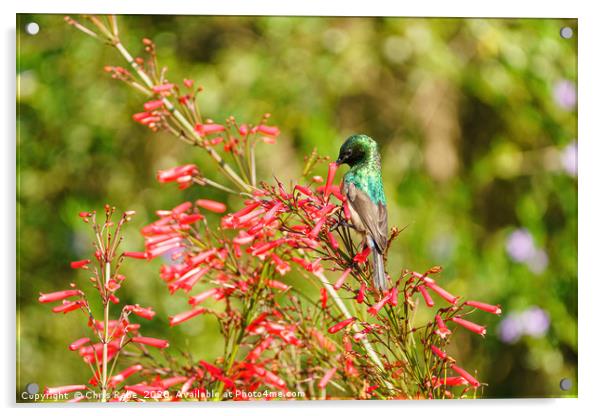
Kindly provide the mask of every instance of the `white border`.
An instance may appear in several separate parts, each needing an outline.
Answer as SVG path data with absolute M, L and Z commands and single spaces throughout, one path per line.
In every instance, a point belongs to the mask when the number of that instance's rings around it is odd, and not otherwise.
M 153 414 L 175 413 L 182 414 L 217 411 L 221 414 L 251 415 L 278 414 L 304 415 L 310 412 L 336 412 L 342 415 L 366 413 L 373 407 L 380 408 L 383 413 L 414 413 L 421 412 L 469 415 L 505 415 L 530 411 L 565 415 L 570 412 L 587 414 L 599 411 L 597 399 L 600 395 L 601 354 L 600 301 L 602 295 L 600 261 L 602 227 L 601 180 L 602 134 L 600 113 L 602 66 L 601 61 L 602 17 L 596 9 L 596 2 L 575 0 L 535 2 L 508 0 L 494 2 L 461 0 L 449 1 L 394 1 L 316 0 L 293 1 L 279 0 L 214 0 L 210 2 L 202 0 L 163 1 L 139 0 L 107 0 L 101 1 L 79 0 L 20 0 L 16 3 L 6 0 L 1 5 L 3 60 L 1 80 L 4 97 L 0 101 L 1 124 L 4 128 L 1 168 L 3 183 L 0 207 L 0 227 L 1 233 L 0 260 L 5 272 L 1 275 L 4 285 L 2 327 L 5 341 L 0 345 L 3 364 L 0 379 L 3 405 L 21 413 L 39 412 L 67 414 L 98 413 L 100 409 L 74 407 L 50 409 L 14 405 L 15 335 L 14 331 L 15 209 L 15 100 L 15 60 L 15 12 L 77 13 L 178 14 L 319 15 L 378 15 L 476 17 L 570 17 L 579 19 L 579 292 L 579 360 L 582 364 L 579 369 L 579 400 L 482 400 L 474 402 L 402 403 L 373 403 L 351 402 L 282 404 L 270 403 L 245 405 L 235 404 L 215 406 L 171 407 L 144 406 L 111 408 L 111 412 L 122 414 L 137 412 Z

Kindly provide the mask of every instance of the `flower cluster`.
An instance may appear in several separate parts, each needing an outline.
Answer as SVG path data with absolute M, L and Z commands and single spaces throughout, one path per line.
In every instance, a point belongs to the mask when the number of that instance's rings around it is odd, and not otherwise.
M 299 180 L 291 184 L 258 182 L 255 155 L 256 144 L 273 144 L 281 131 L 268 123 L 269 113 L 256 125 L 240 124 L 231 116 L 222 125 L 202 116 L 196 103 L 203 88 L 186 78 L 181 86 L 166 79 L 166 68 L 159 68 L 155 46 L 149 38 L 142 41 L 148 58 L 132 57 L 120 41 L 116 18 L 108 17 L 108 24 L 94 16 L 86 16 L 93 30 L 70 18 L 68 22 L 88 35 L 105 40 L 119 51 L 131 68 L 106 67 L 113 76 L 145 94 L 147 100 L 132 119 L 154 131 L 163 130 L 205 152 L 222 174 L 218 181 L 206 177 L 195 163 L 166 168 L 156 173 L 159 183 L 175 183 L 181 190 L 193 185 L 210 186 L 239 198 L 236 209 L 230 209 L 222 202 L 205 199 L 184 202 L 171 209 L 156 211 L 157 219 L 140 230 L 145 240 L 145 251 L 122 253 L 117 264 L 124 258 L 165 259 L 158 273 L 172 296 L 186 296 L 189 307 L 169 317 L 169 326 L 192 325 L 199 319 L 217 319 L 223 339 L 223 353 L 211 360 L 195 360 L 192 353 L 186 353 L 186 364 L 171 361 L 169 366 L 134 364 L 116 375 L 101 376 L 97 382 L 105 392 L 135 374 L 148 375 L 143 381 L 123 387 L 122 400 L 137 400 L 137 395 L 153 393 L 159 400 L 193 400 L 252 399 L 263 390 L 276 391 L 286 398 L 293 391 L 307 398 L 432 398 L 463 397 L 483 384 L 470 372 L 459 366 L 446 350 L 456 328 L 484 336 L 487 329 L 467 317 L 477 311 L 500 315 L 501 307 L 454 296 L 439 284 L 440 266 L 421 273 L 404 270 L 387 278 L 390 289 L 383 292 L 373 288 L 369 248 L 364 246 L 349 228 L 350 209 L 335 179 L 337 166 L 315 152 L 308 156 Z M 116 325 L 106 320 L 100 330 L 113 335 L 100 337 L 105 369 L 110 356 L 114 361 L 126 342 L 139 347 L 167 347 L 167 342 L 142 336 L 126 318 L 132 314 L 151 319 L 153 310 L 134 305 L 124 307 Z M 104 279 L 96 277 L 107 310 L 122 279 L 110 274 Z M 74 287 L 72 292 L 46 297 L 65 301 L 65 309 L 78 308 L 81 294 Z M 430 314 L 424 323 L 415 319 L 422 298 Z M 390 244 L 401 232 L 393 227 L 384 255 L 386 259 Z M 73 342 L 73 350 L 88 348 L 88 339 Z M 81 354 L 98 363 L 94 346 Z M 74 267 L 88 268 L 88 261 L 74 263 Z
M 98 224 L 96 212 L 83 212 L 79 214 L 83 221 L 91 225 L 95 235 L 94 244 L 94 262 L 89 259 L 78 260 L 71 262 L 71 268 L 83 270 L 91 275 L 89 281 L 93 289 L 91 293 L 99 298 L 102 308 L 101 314 L 91 306 L 88 295 L 73 282 L 69 289 L 56 292 L 39 294 L 39 302 L 58 304 L 51 309 L 53 313 L 83 312 L 88 326 L 85 336 L 70 343 L 68 349 L 78 353 L 82 359 L 90 368 L 92 375 L 87 384 L 45 388 L 45 395 L 49 397 L 62 393 L 68 393 L 84 390 L 96 391 L 102 401 L 124 399 L 128 386 L 122 386 L 127 378 L 142 370 L 142 365 L 136 364 L 115 375 L 118 358 L 125 355 L 142 358 L 148 354 L 147 347 L 162 349 L 170 346 L 166 340 L 142 336 L 140 328 L 141 324 L 136 322 L 139 318 L 150 320 L 156 315 L 151 307 L 143 307 L 137 304 L 131 305 L 122 305 L 117 293 L 127 279 L 120 272 L 122 263 L 126 257 L 139 257 L 139 253 L 127 252 L 119 252 L 122 228 L 136 212 L 127 211 L 114 223 L 115 208 L 106 204 L 103 224 Z M 121 308 L 117 319 L 111 319 L 111 305 Z M 82 400 L 86 395 L 80 395 L 77 400 Z M 124 389 L 123 395 L 115 394 Z

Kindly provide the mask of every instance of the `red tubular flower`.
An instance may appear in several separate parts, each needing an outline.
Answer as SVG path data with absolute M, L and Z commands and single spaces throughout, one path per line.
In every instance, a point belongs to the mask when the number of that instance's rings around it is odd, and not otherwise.
M 65 385 L 67 386 L 51 387 L 46 387 L 44 390 L 44 396 L 51 396 L 63 394 L 67 394 L 73 392 L 84 390 L 88 388 L 84 385 Z
M 140 337 L 135 337 L 131 338 L 132 342 L 146 345 L 151 346 L 162 349 L 168 347 L 170 343 L 166 340 L 157 339 L 157 338 L 146 337 L 138 336 Z
M 325 389 L 330 380 L 334 375 L 336 372 L 336 368 L 331 368 L 333 369 L 328 370 L 322 378 L 318 384 L 318 388 L 321 389 Z
M 437 285 L 429 278 L 425 279 L 424 278 L 425 284 L 428 288 L 432 290 L 445 300 L 450 303 L 455 305 L 457 303 L 458 297 L 454 296 L 442 288 Z
M 220 292 L 220 288 L 212 288 L 199 294 L 191 297 L 189 299 L 189 304 L 194 305 L 196 305 L 202 302 L 212 296 L 216 295 Z
M 320 296 L 322 309 L 325 309 L 327 305 L 328 298 L 328 294 L 326 289 L 324 288 L 320 288 Z
M 312 197 L 313 195 L 313 191 L 309 188 L 298 184 L 294 186 L 294 190 L 296 190 L 307 196 Z
M 339 248 L 339 244 L 336 238 L 330 231 L 326 230 L 326 233 L 330 246 L 333 250 L 337 250 Z
M 273 337 L 268 335 L 260 344 L 250 351 L 246 358 L 246 360 L 253 361 L 255 361 L 259 359 L 261 355 L 271 344 L 273 340 Z
M 351 220 L 351 212 L 347 201 L 346 200 L 343 202 L 343 206 L 344 216 L 347 222 Z
M 87 268 L 86 266 L 92 261 L 88 259 L 83 259 L 85 260 L 74 261 L 70 263 L 71 267 L 71 268 L 75 269 L 80 268 Z
M 153 92 L 158 93 L 168 92 L 174 88 L 174 84 L 172 83 L 165 83 L 167 84 L 156 85 L 152 87 Z
M 261 133 L 265 135 L 272 136 L 274 137 L 279 135 L 280 134 L 280 130 L 275 126 L 260 125 L 258 126 L 257 127 L 257 132 Z
M 433 307 L 434 306 L 434 302 L 432 298 L 424 286 L 425 285 L 420 285 L 416 287 L 419 290 L 423 297 L 427 306 L 429 307 Z
M 281 259 L 277 254 L 273 253 L 270 254 L 270 255 L 274 264 L 276 265 L 276 270 L 281 274 L 279 275 L 284 275 L 290 271 L 290 265 Z
M 183 203 L 182 203 L 175 207 L 171 210 L 172 216 L 176 217 L 192 208 L 192 203 L 188 201 L 187 201 Z
M 462 326 L 467 329 L 473 332 L 482 336 L 486 335 L 486 329 L 485 327 L 458 317 L 452 317 L 451 320 L 455 323 Z
M 353 259 L 355 263 L 361 263 L 359 264 L 366 262 L 367 259 L 371 251 L 369 246 L 366 246 L 363 250 L 355 255 Z
M 433 382 L 435 387 L 442 385 L 451 386 L 455 386 L 466 385 L 469 383 L 462 377 L 453 377 L 439 378 L 433 377 Z
M 356 302 L 359 303 L 363 303 L 365 299 L 365 292 L 367 287 L 365 283 L 363 281 L 360 286 L 360 288 L 356 297 Z
M 291 287 L 282 282 L 277 280 L 267 280 L 267 286 L 271 288 L 284 291 L 289 289 Z
M 377 303 L 373 305 L 367 310 L 371 315 L 375 316 L 389 301 L 391 296 L 391 292 L 389 292 Z
M 329 196 L 331 192 L 331 186 L 335 176 L 338 166 L 335 162 L 333 162 L 328 165 L 328 172 L 326 182 L 324 186 L 324 199 L 328 199 Z
M 465 304 L 472 307 L 482 310 L 486 312 L 498 315 L 501 315 L 502 311 L 499 305 L 492 305 L 476 301 L 466 301 Z
M 447 357 L 447 353 L 443 351 L 437 347 L 433 345 L 431 345 L 431 349 L 434 354 L 438 356 L 441 360 L 445 360 Z
M 146 397 L 155 393 L 163 392 L 165 389 L 160 386 L 151 386 L 143 384 L 136 384 L 138 385 L 126 386 L 123 388 L 127 391 L 130 391 L 142 397 Z
M 333 287 L 335 290 L 339 290 L 342 286 L 344 282 L 349 275 L 351 271 L 350 267 L 349 269 L 348 267 L 337 280 L 333 286 Z
M 220 202 L 215 201 L 206 199 L 199 199 L 194 203 L 198 206 L 209 211 L 217 213 L 222 213 L 226 211 L 226 205 Z
M 184 322 L 204 313 L 207 311 L 205 308 L 197 308 L 199 309 L 194 309 L 169 317 L 169 325 L 174 326 Z
M 65 314 L 72 311 L 80 309 L 83 305 L 83 301 L 64 301 L 62 305 L 53 308 L 51 312 L 58 313 L 65 313 Z
M 167 389 L 175 385 L 181 384 L 187 381 L 189 377 L 183 376 L 174 376 L 160 381 L 158 384 L 165 389 Z
M 452 363 L 451 368 L 462 377 L 470 384 L 474 387 L 479 387 L 481 383 L 477 380 L 469 373 L 465 370 L 458 366 Z
M 123 255 L 125 257 L 133 258 L 138 259 L 147 259 L 148 257 L 146 252 L 124 252 Z
M 86 337 L 85 338 L 81 338 L 75 341 L 69 345 L 69 350 L 74 351 L 78 350 L 80 348 L 84 345 L 90 342 L 90 339 Z
M 145 308 L 142 307 L 138 305 L 126 305 L 123 310 L 130 311 L 136 315 L 149 320 L 153 318 L 155 314 L 151 307 Z
M 225 131 L 225 127 L 223 125 L 215 124 L 196 124 L 194 128 L 197 133 L 202 137 L 206 135 L 217 133 L 223 131 Z
M 40 294 L 38 301 L 41 303 L 47 303 L 66 299 L 73 296 L 77 296 L 83 293 L 79 290 L 73 289 L 71 290 L 67 290 L 49 293 L 47 294 Z
M 179 166 L 169 169 L 165 170 L 159 170 L 157 173 L 157 180 L 162 183 L 173 182 L 177 180 L 182 177 L 190 177 L 198 174 L 199 171 L 196 165 L 192 164 L 185 165 Z
M 451 332 L 447 326 L 445 324 L 443 320 L 439 314 L 438 313 L 435 317 L 436 325 L 437 323 L 437 328 L 435 331 L 441 338 L 445 338 L 447 335 L 451 334 Z
M 398 302 L 398 288 L 396 287 L 394 287 L 390 290 L 389 295 L 389 303 L 393 306 L 397 306 Z
M 143 369 L 142 365 L 136 364 L 125 369 L 116 375 L 109 379 L 108 384 L 110 387 L 114 387 L 118 384 L 126 380 L 127 378 Z
M 159 108 L 163 107 L 164 104 L 162 100 L 151 100 L 153 101 L 149 101 L 144 104 L 144 110 L 147 111 L 153 111 Z
M 353 323 L 356 319 L 355 317 L 351 317 L 351 318 L 346 319 L 332 326 L 327 331 L 331 334 L 337 333 L 337 332 Z

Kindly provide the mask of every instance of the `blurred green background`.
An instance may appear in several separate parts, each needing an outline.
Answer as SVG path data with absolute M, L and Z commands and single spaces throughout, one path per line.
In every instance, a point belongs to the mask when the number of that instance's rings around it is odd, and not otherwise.
M 232 114 L 240 121 L 256 122 L 267 111 L 283 133 L 275 146 L 265 146 L 259 156 L 261 177 L 295 178 L 299 175 L 305 155 L 315 146 L 322 155 L 336 156 L 342 140 L 352 133 L 366 133 L 381 142 L 390 225 L 407 226 L 391 250 L 389 270 L 425 270 L 434 264 L 444 266 L 442 282 L 450 292 L 503 306 L 503 317 L 479 315 L 477 320 L 489 326 L 485 340 L 459 330 L 453 353 L 466 369 L 479 369 L 478 378 L 490 385 L 483 391 L 487 397 L 543 397 L 576 395 L 577 365 L 577 24 L 576 20 L 528 19 L 354 18 L 127 16 L 120 17 L 122 42 L 136 55 L 142 54 L 142 37 L 155 40 L 161 64 L 169 67 L 168 80 L 195 79 L 206 88 L 200 97 L 201 112 L 219 122 Z M 18 113 L 18 289 L 17 390 L 32 382 L 42 385 L 76 384 L 88 380 L 88 368 L 66 346 L 83 335 L 82 315 L 56 316 L 37 302 L 38 293 L 62 289 L 75 280 L 85 287 L 85 273 L 70 270 L 69 262 L 90 254 L 91 233 L 76 215 L 80 210 L 101 209 L 105 202 L 139 212 L 126 232 L 126 248 L 139 251 L 144 243 L 137 229 L 153 220 L 155 209 L 168 209 L 187 198 L 224 198 L 208 189 L 193 188 L 183 192 L 153 180 L 157 169 L 196 162 L 209 177 L 218 177 L 202 151 L 194 152 L 165 133 L 155 134 L 133 122 L 130 115 L 142 109 L 143 97 L 103 72 L 103 66 L 125 64 L 114 50 L 68 26 L 60 15 L 19 15 L 18 20 Z M 214 320 L 203 317 L 174 328 L 167 327 L 167 316 L 186 309 L 186 297 L 169 295 L 158 277 L 159 261 L 128 263 L 123 268 L 128 277 L 121 300 L 154 306 L 158 313 L 154 321 L 144 323 L 145 335 L 169 338 L 175 349 L 188 350 L 197 358 L 215 359 L 222 347 Z M 40 34 L 31 37 L 23 29 L 32 20 L 40 25 Z M 566 393 L 558 388 L 561 378 L 571 379 L 574 385 Z M 572 39 L 561 38 L 560 29 L 569 26 L 574 32 Z

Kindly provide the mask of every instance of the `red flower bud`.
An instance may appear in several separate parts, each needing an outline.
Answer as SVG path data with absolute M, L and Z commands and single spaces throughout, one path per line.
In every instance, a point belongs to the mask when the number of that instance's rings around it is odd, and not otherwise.
M 212 212 L 218 213 L 222 213 L 226 211 L 226 205 L 220 202 L 215 201 L 206 199 L 198 199 L 195 204 L 201 208 L 202 208 Z
M 168 341 L 155 338 L 147 337 L 143 337 L 139 336 L 141 337 L 135 337 L 131 338 L 132 342 L 146 345 L 151 346 L 158 348 L 165 348 L 169 346 L 169 342 Z
M 335 290 L 339 290 L 342 286 L 344 282 L 350 273 L 352 269 L 348 268 L 342 274 L 337 280 L 333 286 L 333 287 Z
M 174 326 L 184 322 L 204 313 L 207 311 L 205 308 L 199 308 L 197 309 L 193 309 L 189 311 L 184 312 L 171 317 L 169 317 L 169 322 L 170 326 Z
M 90 342 L 90 339 L 88 338 L 80 338 L 69 345 L 69 350 L 74 351 L 78 350 L 80 348 L 84 345 Z
M 83 259 L 85 260 L 74 261 L 70 263 L 71 267 L 71 268 L 75 269 L 80 268 L 88 268 L 86 267 L 91 261 L 88 259 Z
M 501 315 L 502 311 L 499 305 L 492 305 L 476 301 L 466 301 L 465 304 L 492 314 Z
M 355 316 L 350 318 L 346 319 L 330 327 L 328 330 L 329 333 L 332 334 L 336 333 L 342 329 L 346 327 L 355 321 L 356 320 Z
M 452 317 L 451 320 L 455 323 L 462 326 L 467 329 L 482 336 L 486 335 L 486 329 L 485 327 L 458 317 Z
M 465 379 L 470 384 L 474 387 L 476 387 L 480 386 L 480 382 L 475 379 L 472 375 L 465 370 L 458 366 L 454 364 L 451 365 L 452 370 L 453 370 Z
M 434 306 L 434 302 L 432 298 L 425 287 L 422 285 L 418 285 L 417 288 L 419 290 L 423 297 L 427 306 L 429 307 L 433 307 Z
M 74 296 L 80 295 L 83 293 L 79 290 L 73 289 L 71 290 L 67 290 L 49 293 L 47 294 L 40 294 L 38 301 L 41 303 L 47 303 L 62 300 Z
M 322 378 L 318 384 L 318 388 L 321 389 L 325 389 L 330 380 L 334 375 L 336 372 L 336 368 L 331 368 L 333 369 L 328 370 Z

